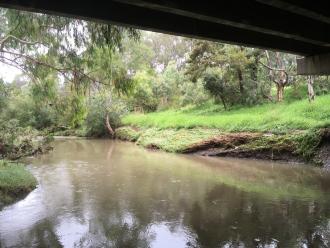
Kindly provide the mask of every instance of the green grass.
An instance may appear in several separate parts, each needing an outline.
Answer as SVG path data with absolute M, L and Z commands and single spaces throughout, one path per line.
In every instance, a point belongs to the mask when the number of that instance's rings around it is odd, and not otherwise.
M 222 133 L 218 130 L 214 129 L 204 129 L 200 128 L 192 129 L 162 129 L 162 130 L 155 128 L 145 128 L 140 130 L 136 130 L 130 127 L 122 127 L 117 129 L 116 130 L 116 137 L 122 140 L 135 141 L 139 145 L 144 146 L 142 147 L 157 148 L 169 152 L 181 152 L 190 146 L 196 143 L 213 138 Z
M 3 160 L 0 160 L 0 205 L 9 203 L 13 201 L 18 197 L 31 191 L 36 187 L 37 182 L 33 175 L 26 169 L 24 165 Z
M 221 106 L 212 104 L 207 104 L 203 106 L 197 107 L 184 108 L 179 110 L 171 110 L 146 114 L 131 114 L 123 118 L 123 124 L 146 128 L 154 127 L 160 129 L 203 128 L 218 129 L 225 132 L 236 132 L 241 131 L 262 132 L 285 133 L 295 130 L 307 130 L 312 128 L 325 127 L 330 126 L 330 95 L 320 96 L 311 104 L 306 100 L 301 100 L 290 103 L 265 104 L 260 106 L 239 108 L 228 111 L 224 111 Z
M 145 147 L 151 146 L 155 146 L 165 151 L 172 152 L 181 152 L 191 145 L 202 141 L 210 139 L 222 133 L 217 130 L 211 129 L 184 129 L 176 130 L 174 129 L 158 130 L 155 128 L 153 128 L 143 131 L 140 137 L 137 141 L 137 144 L 141 145 Z

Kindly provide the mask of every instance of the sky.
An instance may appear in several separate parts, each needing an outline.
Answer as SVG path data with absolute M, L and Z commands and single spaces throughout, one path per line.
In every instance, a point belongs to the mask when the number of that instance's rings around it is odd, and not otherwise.
M 0 78 L 2 78 L 5 82 L 10 83 L 11 83 L 16 76 L 22 73 L 21 72 L 21 71 L 15 68 L 2 63 L 0 63 Z

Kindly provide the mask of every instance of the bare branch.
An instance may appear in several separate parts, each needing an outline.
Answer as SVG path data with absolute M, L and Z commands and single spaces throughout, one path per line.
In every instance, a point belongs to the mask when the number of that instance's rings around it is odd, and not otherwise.
M 14 67 L 28 75 L 29 77 L 33 77 L 34 78 L 24 67 L 24 66 L 20 64 L 15 60 L 17 59 L 10 59 L 6 57 L 0 56 L 1 62 L 9 66 L 10 66 Z
M 259 63 L 270 70 L 275 71 L 280 71 L 285 72 L 286 70 L 285 69 L 275 68 L 269 66 L 260 61 L 259 62 Z
M 8 35 L 1 40 L 0 41 L 0 45 L 2 49 L 4 43 L 10 39 L 16 40 L 17 41 L 23 44 L 27 45 L 31 45 L 42 44 L 42 43 L 37 41 L 35 42 L 31 42 L 23 40 L 12 35 Z

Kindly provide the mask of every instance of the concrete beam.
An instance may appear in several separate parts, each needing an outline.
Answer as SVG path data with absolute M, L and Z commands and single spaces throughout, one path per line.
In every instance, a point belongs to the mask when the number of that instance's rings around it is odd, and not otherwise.
M 330 26 L 328 23 L 320 22 L 304 16 L 286 11 L 275 7 L 257 2 L 253 0 L 248 0 L 240 1 L 234 0 L 228 1 L 219 8 L 217 1 L 193 1 L 188 4 L 183 0 L 172 1 L 168 0 L 159 1 L 153 0 L 113 0 L 123 3 L 156 10 L 201 20 L 230 26 L 258 32 L 301 41 L 317 45 L 330 47 Z
M 288 15 L 278 8 L 253 4 L 253 0 L 240 1 L 231 0 L 232 4 L 223 10 L 218 8 L 213 1 L 207 0 L 198 4 L 181 0 L 172 1 L 140 0 L 136 3 L 126 0 L 94 0 L 92 5 L 89 1 L 81 1 L 77 5 L 77 1 L 63 0 L 50 1 L 44 0 L 0 0 L 0 6 L 38 12 L 67 16 L 108 23 L 121 25 L 153 31 L 223 42 L 228 43 L 288 52 L 305 56 L 328 53 L 330 52 L 330 45 L 329 26 L 292 14 Z M 296 23 L 295 17 L 302 22 Z M 161 5 L 157 3 L 162 1 L 165 5 Z M 244 14 L 249 10 L 249 15 Z M 173 5 L 177 6 L 176 10 Z
M 242 1 L 234 0 L 227 1 L 220 9 L 216 1 L 205 0 L 200 2 L 181 0 L 164 0 L 160 1 L 152 0 L 94 0 L 92 4 L 88 1 L 81 1 L 77 5 L 77 1 L 63 0 L 52 1 L 42 0 L 0 0 L 0 6 L 73 17 L 160 32 L 235 44 L 284 51 L 302 55 L 307 57 L 297 60 L 298 68 L 298 74 L 305 75 L 330 75 L 330 0 L 324 0 L 313 1 L 307 0 L 246 0 Z
M 320 0 L 316 1 L 306 0 L 298 0 L 300 1 L 294 0 L 255 0 L 261 3 L 265 4 L 293 13 L 313 19 L 322 22 L 330 24 L 330 14 L 329 10 L 330 6 L 330 1 L 328 0 Z
M 316 55 L 297 59 L 297 74 L 300 75 L 330 75 L 330 53 L 326 54 Z

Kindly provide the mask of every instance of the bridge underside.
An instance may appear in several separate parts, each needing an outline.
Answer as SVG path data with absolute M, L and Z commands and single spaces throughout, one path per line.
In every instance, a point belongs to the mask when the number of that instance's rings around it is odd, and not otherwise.
M 172 0 L 120 0 L 68 1 L 58 0 L 54 1 L 40 0 L 0 0 L 0 6 L 5 7 L 74 17 L 128 26 L 148 30 L 191 37 L 261 48 L 284 51 L 305 57 L 298 60 L 298 74 L 330 74 L 330 0 L 318 0 L 314 1 L 306 0 L 248 0 L 212 1 L 208 0 L 200 1 Z

